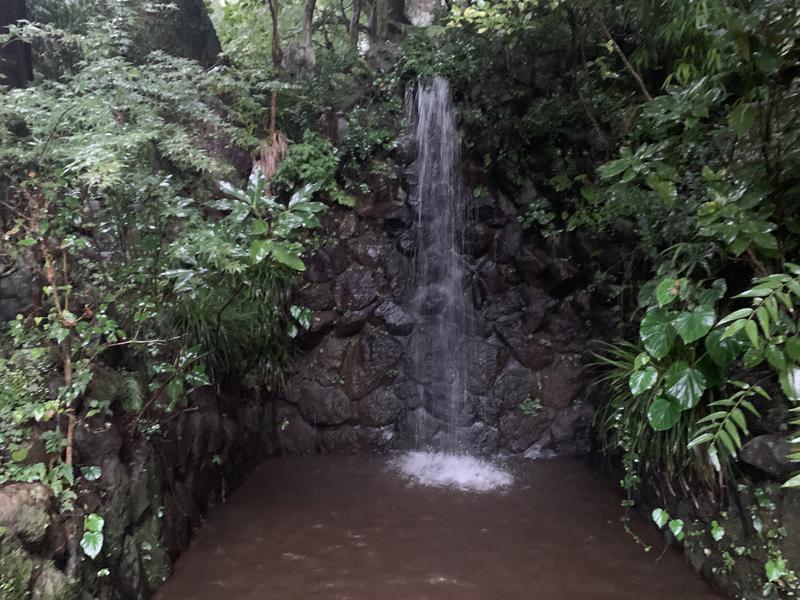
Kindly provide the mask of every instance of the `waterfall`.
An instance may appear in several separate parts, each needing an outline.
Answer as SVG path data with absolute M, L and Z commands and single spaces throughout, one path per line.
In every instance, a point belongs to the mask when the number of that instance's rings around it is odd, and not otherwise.
M 467 395 L 467 363 L 465 352 L 471 306 L 466 283 L 466 270 L 462 250 L 464 229 L 467 221 L 466 206 L 460 174 L 460 143 L 449 85 L 446 80 L 438 77 L 420 84 L 407 100 L 408 117 L 416 143 L 417 157 L 412 203 L 417 211 L 415 273 L 414 287 L 411 305 L 417 324 L 411 346 L 413 379 L 417 382 L 418 405 L 423 407 L 443 424 L 433 440 L 420 440 L 417 434 L 417 446 L 430 443 L 438 449 L 453 453 L 466 451 L 465 441 L 459 432 L 469 421 L 469 403 Z

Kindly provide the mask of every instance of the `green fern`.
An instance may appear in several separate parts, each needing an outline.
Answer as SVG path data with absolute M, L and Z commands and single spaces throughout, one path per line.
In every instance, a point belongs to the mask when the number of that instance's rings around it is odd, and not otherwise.
M 765 390 L 759 386 L 752 386 L 742 381 L 735 381 L 731 383 L 741 389 L 730 397 L 710 402 L 708 406 L 712 412 L 698 420 L 696 424 L 701 425 L 688 445 L 689 449 L 704 445 L 708 445 L 707 451 L 709 459 L 716 470 L 721 471 L 723 462 L 736 458 L 743 445 L 743 441 L 749 434 L 745 409 L 757 418 L 761 415 L 753 404 L 747 399 L 757 394 L 769 400 L 769 396 Z

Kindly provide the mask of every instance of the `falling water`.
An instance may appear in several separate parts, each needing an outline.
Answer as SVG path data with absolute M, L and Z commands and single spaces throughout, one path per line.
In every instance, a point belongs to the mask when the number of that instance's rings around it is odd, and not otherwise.
M 466 360 L 464 354 L 468 330 L 470 304 L 465 283 L 465 270 L 462 248 L 463 233 L 467 218 L 460 174 L 460 143 L 449 85 L 444 79 L 438 77 L 420 84 L 408 103 L 417 152 L 416 183 L 412 198 L 417 211 L 415 284 L 412 306 L 418 326 L 412 341 L 413 377 L 417 383 L 418 405 L 423 406 L 443 424 L 433 443 L 439 449 L 449 452 L 461 452 L 467 449 L 459 432 L 468 413 Z

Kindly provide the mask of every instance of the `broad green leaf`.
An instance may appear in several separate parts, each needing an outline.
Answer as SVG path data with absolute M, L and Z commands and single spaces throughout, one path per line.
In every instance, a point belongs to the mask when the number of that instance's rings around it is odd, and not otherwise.
M 711 358 L 715 363 L 723 369 L 727 369 L 741 352 L 741 346 L 739 342 L 730 338 L 723 339 L 721 331 L 711 331 L 705 339 L 705 347 Z
M 272 249 L 273 243 L 271 240 L 256 240 L 251 244 L 250 251 L 251 260 L 255 264 L 262 262 L 270 253 Z
M 656 384 L 658 377 L 658 372 L 653 366 L 647 366 L 645 369 L 633 372 L 629 379 L 629 385 L 631 392 L 635 397 L 652 388 Z
M 652 428 L 657 431 L 665 431 L 671 429 L 678 421 L 682 412 L 680 405 L 676 402 L 667 398 L 660 397 L 653 400 L 648 410 L 648 420 Z
M 668 354 L 674 343 L 674 330 L 671 323 L 672 320 L 671 315 L 662 309 L 657 308 L 649 311 L 642 320 L 640 327 L 640 338 L 645 348 L 654 358 L 659 359 L 663 358 Z
M 719 524 L 716 520 L 713 520 L 711 524 L 711 534 L 713 539 L 718 542 L 724 538 L 725 534 L 725 529 L 721 526 Z
M 740 102 L 734 108 L 729 117 L 729 122 L 731 126 L 738 135 L 742 136 L 747 133 L 754 123 L 757 115 L 757 109 L 752 103 Z
M 792 477 L 783 484 L 783 487 L 788 488 L 800 488 L 800 473 Z
M 675 185 L 674 183 L 668 180 L 662 179 L 654 175 L 648 175 L 646 178 L 646 183 L 659 197 L 663 202 L 669 206 L 675 203 L 677 195 Z
M 272 249 L 272 255 L 275 260 L 297 271 L 305 271 L 305 265 L 301 258 L 295 253 L 281 246 L 276 245 Z
M 99 532 L 89 531 L 85 531 L 80 542 L 81 547 L 87 556 L 93 559 L 98 556 L 102 548 L 104 540 L 103 534 Z
M 266 234 L 269 228 L 268 225 L 265 221 L 260 219 L 257 219 L 252 221 L 252 227 L 251 231 L 253 235 L 260 236 Z
M 707 386 L 705 377 L 699 370 L 689 367 L 684 361 L 679 361 L 670 367 L 665 377 L 667 389 L 666 390 L 667 395 L 677 401 L 682 409 L 687 410 L 696 406 Z
M 716 319 L 716 315 L 712 306 L 706 305 L 700 305 L 690 312 L 680 312 L 673 322 L 676 330 L 685 343 L 689 344 L 705 336 L 711 329 L 714 325 Z
M 679 519 L 674 519 L 669 522 L 669 526 L 670 530 L 677 539 L 681 540 L 684 536 L 683 532 L 684 524 L 683 520 Z
M 669 514 L 664 510 L 660 508 L 657 508 L 652 511 L 652 519 L 660 529 L 666 525 L 670 518 Z
M 765 337 L 768 338 L 771 336 L 771 329 L 769 315 L 767 310 L 765 306 L 761 304 L 756 310 L 756 317 L 763 332 Z
M 29 453 L 27 448 L 20 447 L 11 452 L 11 457 L 12 461 L 19 463 L 25 461 Z
M 665 306 L 673 302 L 677 297 L 679 292 L 678 283 L 675 279 L 668 278 L 663 280 L 657 285 L 655 290 L 656 298 L 660 306 Z
M 88 531 L 97 532 L 102 532 L 104 525 L 104 518 L 100 515 L 96 513 L 93 513 L 85 517 L 84 522 L 84 529 Z
M 100 478 L 102 474 L 102 469 L 98 466 L 90 466 L 81 468 L 81 473 L 87 481 L 94 481 Z

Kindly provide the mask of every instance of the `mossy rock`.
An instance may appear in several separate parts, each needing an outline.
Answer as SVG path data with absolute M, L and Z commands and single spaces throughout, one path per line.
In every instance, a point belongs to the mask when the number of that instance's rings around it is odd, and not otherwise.
M 30 584 L 36 564 L 29 554 L 23 549 L 19 541 L 5 528 L 0 528 L 0 600 L 27 600 L 29 596 Z
M 31 595 L 29 600 L 77 600 L 78 595 L 76 587 L 63 572 L 60 571 L 53 565 L 49 563 L 41 567 L 35 581 Z

